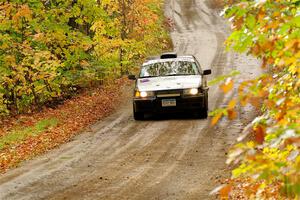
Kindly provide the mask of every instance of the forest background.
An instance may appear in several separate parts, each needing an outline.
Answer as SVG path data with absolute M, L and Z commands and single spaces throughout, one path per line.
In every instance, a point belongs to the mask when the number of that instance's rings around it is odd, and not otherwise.
M 141 60 L 147 56 L 155 54 L 170 47 L 170 42 L 165 27 L 166 23 L 161 8 L 163 4 L 161 0 L 44 0 L 11 0 L 0 2 L 0 115 L 27 113 L 70 96 L 80 89 L 96 85 L 125 74 L 140 64 Z

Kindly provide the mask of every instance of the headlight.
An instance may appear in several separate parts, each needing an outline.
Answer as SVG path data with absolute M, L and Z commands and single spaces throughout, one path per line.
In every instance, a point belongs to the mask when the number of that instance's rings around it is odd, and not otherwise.
M 143 91 L 141 93 L 140 91 L 140 95 L 143 99 L 144 98 L 148 96 L 148 93 Z
M 135 93 L 135 97 L 142 97 L 140 98 L 153 97 L 154 96 L 154 92 L 149 91 L 145 92 L 147 91 L 136 91 Z
M 200 92 L 199 91 L 197 88 L 194 88 L 190 89 L 185 89 L 184 91 L 184 95 L 196 95 Z

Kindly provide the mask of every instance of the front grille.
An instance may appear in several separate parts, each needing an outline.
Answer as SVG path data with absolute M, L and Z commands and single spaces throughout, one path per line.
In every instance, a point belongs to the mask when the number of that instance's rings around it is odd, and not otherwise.
M 158 91 L 157 90 L 156 95 L 158 98 L 171 97 L 180 97 L 182 93 L 182 90 L 165 90 L 163 91 Z

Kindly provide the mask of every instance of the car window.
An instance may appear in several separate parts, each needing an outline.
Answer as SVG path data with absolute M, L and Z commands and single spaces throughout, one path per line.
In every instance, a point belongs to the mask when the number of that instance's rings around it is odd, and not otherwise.
M 147 65 L 143 66 L 141 70 L 140 75 L 141 78 L 145 77 L 149 77 L 168 76 L 173 76 L 192 75 L 197 75 L 199 74 L 199 70 L 196 63 L 195 62 L 185 61 L 170 61 L 166 62 L 160 62 Z

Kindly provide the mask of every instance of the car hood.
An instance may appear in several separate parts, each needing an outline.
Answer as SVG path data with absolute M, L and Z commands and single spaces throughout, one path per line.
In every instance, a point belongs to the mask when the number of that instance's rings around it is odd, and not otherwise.
M 170 90 L 183 89 L 194 88 L 198 88 L 201 84 L 201 76 L 199 75 L 191 75 L 187 76 L 175 76 L 159 77 L 145 78 L 141 78 L 137 80 L 137 87 L 139 91 L 151 91 Z

